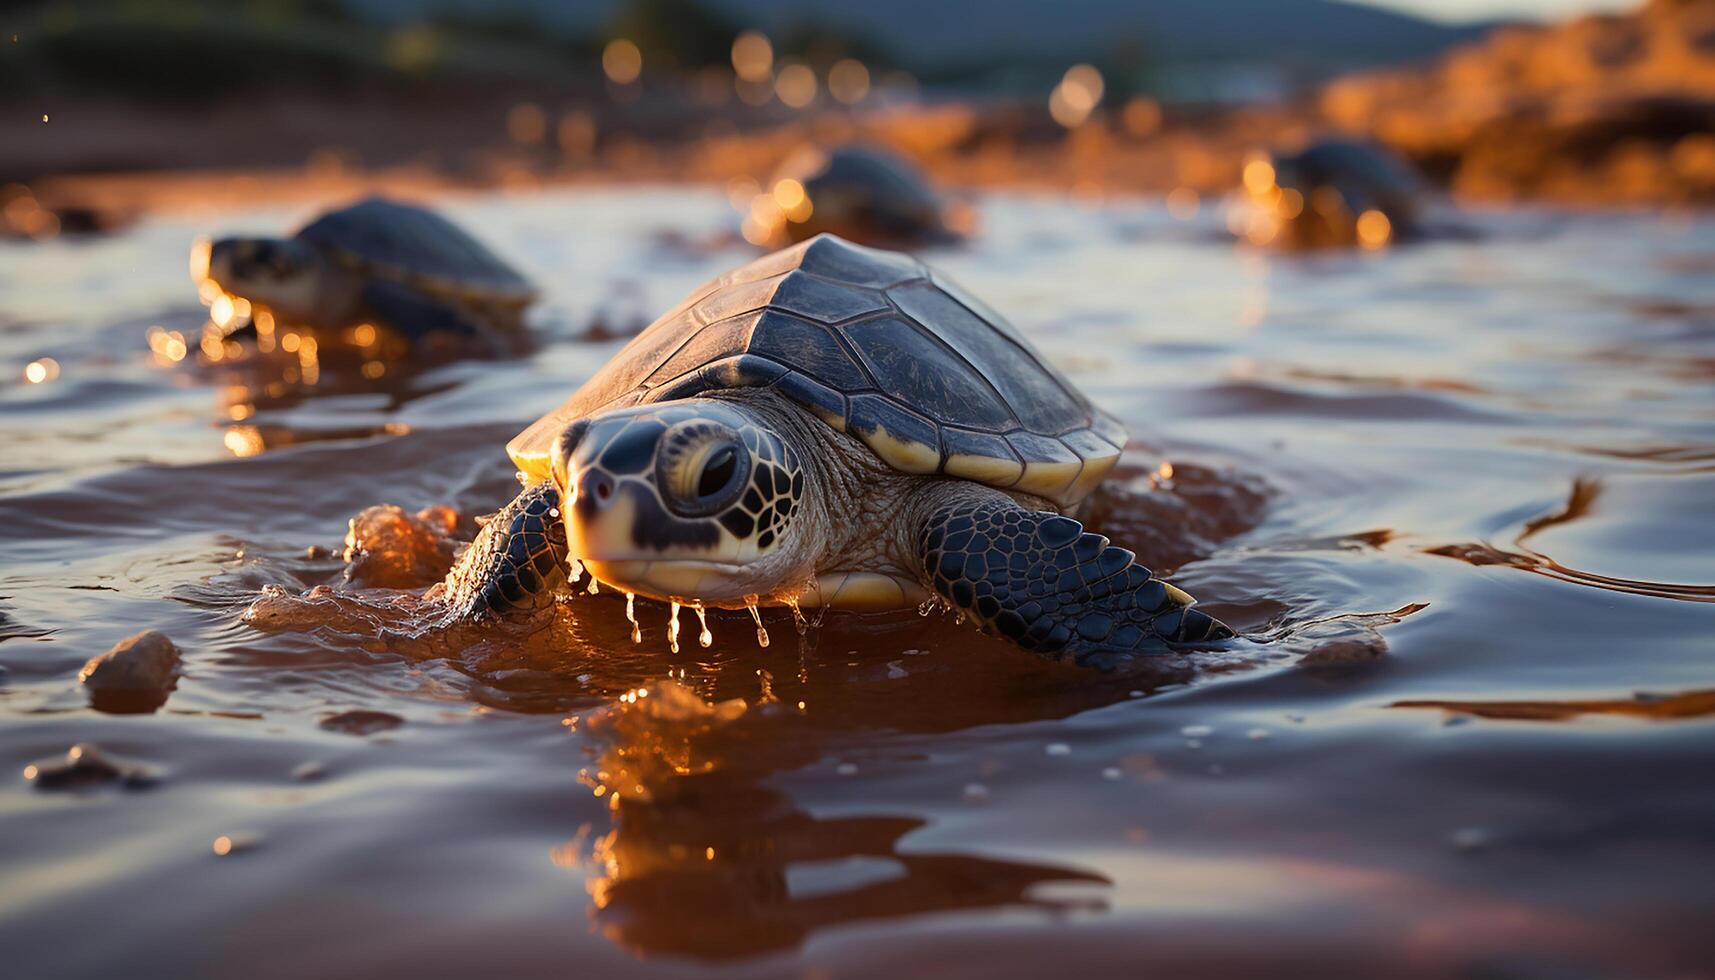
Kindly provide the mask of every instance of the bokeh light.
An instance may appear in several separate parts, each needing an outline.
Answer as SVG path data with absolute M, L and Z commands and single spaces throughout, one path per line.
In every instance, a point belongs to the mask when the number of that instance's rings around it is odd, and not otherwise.
M 829 94 L 838 102 L 848 105 L 858 104 L 866 98 L 870 89 L 870 75 L 867 67 L 861 62 L 854 59 L 842 59 L 834 64 L 829 71 L 827 82 Z
M 515 143 L 531 146 L 539 144 L 544 140 L 547 130 L 547 117 L 541 107 L 532 103 L 521 103 L 513 107 L 508 113 L 506 122 L 508 134 Z
M 818 90 L 818 83 L 815 71 L 803 63 L 790 63 L 782 66 L 775 82 L 775 90 L 782 103 L 792 108 L 799 109 L 805 108 L 815 101 Z
M 602 55 L 602 67 L 608 79 L 617 84 L 626 85 L 635 82 L 641 74 L 643 63 L 642 53 L 634 42 L 621 38 L 609 42 L 604 49 Z
M 738 79 L 749 82 L 765 82 L 771 80 L 773 69 L 773 52 L 771 43 L 765 35 L 755 31 L 746 31 L 737 36 L 732 45 L 731 62 Z
M 42 384 L 56 379 L 60 373 L 59 363 L 53 357 L 43 357 L 30 362 L 24 369 L 24 378 L 27 383 L 34 384 Z
M 1371 209 L 1362 212 L 1358 217 L 1356 223 L 1356 232 L 1359 244 L 1366 249 L 1378 249 L 1386 245 L 1392 237 L 1392 222 L 1382 211 Z
M 1105 83 L 1099 70 L 1088 64 L 1080 64 L 1070 67 L 1050 95 L 1049 108 L 1052 118 L 1065 128 L 1074 128 L 1084 123 L 1102 99 L 1105 89 Z

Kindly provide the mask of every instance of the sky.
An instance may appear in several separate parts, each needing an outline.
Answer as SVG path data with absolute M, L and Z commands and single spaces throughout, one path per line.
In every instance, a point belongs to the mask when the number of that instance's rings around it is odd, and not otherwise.
M 1643 0 L 1354 0 L 1359 3 L 1407 11 L 1431 19 L 1453 22 L 1492 18 L 1505 18 L 1553 20 L 1585 12 L 1627 10 L 1640 6 Z

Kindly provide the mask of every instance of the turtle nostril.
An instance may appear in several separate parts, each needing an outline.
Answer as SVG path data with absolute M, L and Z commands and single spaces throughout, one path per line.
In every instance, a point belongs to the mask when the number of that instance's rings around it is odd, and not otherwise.
M 615 488 L 612 478 L 607 474 L 598 470 L 582 474 L 579 481 L 579 497 L 603 505 L 614 496 Z

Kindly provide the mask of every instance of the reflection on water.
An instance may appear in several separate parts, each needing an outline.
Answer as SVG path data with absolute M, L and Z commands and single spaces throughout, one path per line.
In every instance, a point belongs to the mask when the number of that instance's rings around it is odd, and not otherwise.
M 0 832 L 27 844 L 0 867 L 0 935 L 26 975 L 96 975 L 147 965 L 163 975 L 585 972 L 593 976 L 670 976 L 692 963 L 759 976 L 888 974 L 928 960 L 971 975 L 1261 973 L 1291 962 L 1326 974 L 1682 977 L 1710 962 L 1706 871 L 1715 865 L 1710 636 L 1715 627 L 1711 385 L 1714 222 L 1629 215 L 1476 214 L 1482 236 L 1363 254 L 1273 258 L 1222 241 L 1219 209 L 1011 196 L 985 200 L 983 234 L 930 259 L 1010 316 L 1134 433 L 1126 458 L 1088 516 L 1248 636 L 1194 678 L 1093 677 L 1036 661 L 939 615 L 835 616 L 800 634 L 788 612 L 769 614 L 765 649 L 747 613 L 709 612 L 712 645 L 669 650 L 668 609 L 622 597 L 577 594 L 532 624 L 470 630 L 423 629 L 416 590 L 515 488 L 503 443 L 611 356 L 628 324 L 751 254 L 720 191 L 650 188 L 458 199 L 446 208 L 545 283 L 539 351 L 515 360 L 366 370 L 319 352 L 310 378 L 300 350 L 197 356 L 204 313 L 182 280 L 192 237 L 230 222 L 286 226 L 291 214 L 153 216 L 102 240 L 0 245 L 0 411 L 6 419 L 0 491 L 0 757 Z M 180 683 L 152 716 L 94 713 L 75 676 L 87 659 L 143 628 L 162 630 L 183 653 Z M 346 579 L 347 535 L 378 557 Z
M 605 936 L 635 950 L 725 959 L 796 947 L 817 929 L 878 919 L 906 918 L 930 913 L 1016 906 L 1050 911 L 1102 906 L 1096 901 L 1033 896 L 1033 887 L 1053 882 L 1110 883 L 1091 871 L 957 854 L 901 851 L 901 838 L 925 825 L 924 819 L 899 814 L 819 818 L 762 781 L 775 771 L 816 762 L 793 711 L 769 696 L 753 709 L 740 699 L 708 706 L 687 688 L 670 679 L 653 688 L 642 688 L 591 718 L 587 730 L 606 744 L 594 770 L 581 774 L 597 796 L 609 798 L 613 828 L 591 848 L 596 874 L 587 880 L 598 924 Z M 758 755 L 752 746 L 763 741 L 783 748 Z M 730 728 L 745 725 L 767 729 L 740 735 Z

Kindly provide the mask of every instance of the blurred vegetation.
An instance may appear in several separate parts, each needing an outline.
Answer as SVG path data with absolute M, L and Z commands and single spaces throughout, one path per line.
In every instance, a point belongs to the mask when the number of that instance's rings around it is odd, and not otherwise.
M 625 0 L 616 12 L 609 27 L 609 36 L 629 39 L 638 46 L 644 57 L 644 64 L 670 68 L 695 69 L 729 63 L 732 40 L 742 29 L 694 0 Z
M 135 99 L 182 102 L 213 101 L 240 93 L 279 89 L 347 90 L 408 85 L 425 79 L 560 82 L 595 61 L 599 48 L 593 40 L 546 32 L 532 16 L 514 12 L 439 13 L 402 24 L 386 24 L 359 16 L 340 0 L 49 0 L 8 4 L 0 22 L 7 34 L 17 36 L 0 67 L 0 77 L 12 90 L 39 87 L 116 92 Z

